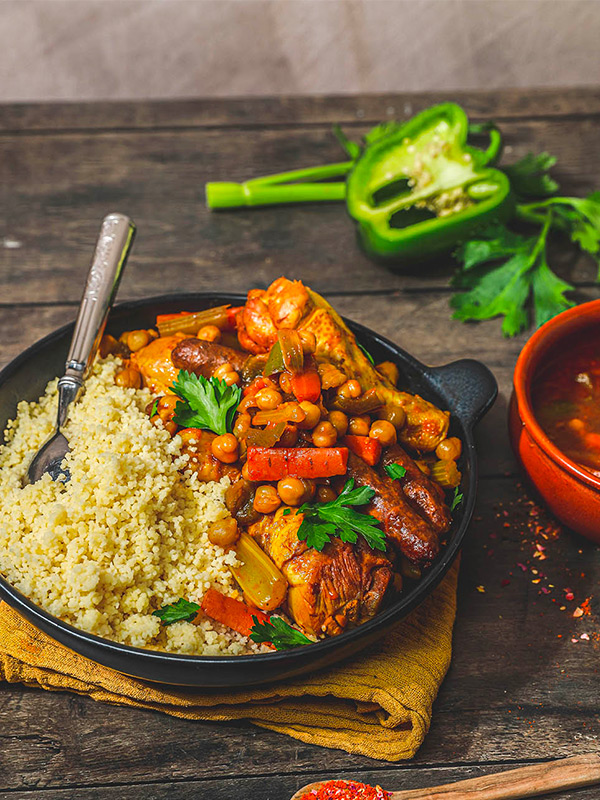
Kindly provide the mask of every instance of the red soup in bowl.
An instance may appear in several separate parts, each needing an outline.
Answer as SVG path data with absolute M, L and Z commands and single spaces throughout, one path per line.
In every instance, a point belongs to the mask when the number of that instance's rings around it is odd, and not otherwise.
M 516 365 L 510 413 L 510 431 L 513 448 L 525 471 L 554 514 L 574 530 L 600 543 L 600 299 L 571 309 L 549 321 L 534 334 L 522 350 Z

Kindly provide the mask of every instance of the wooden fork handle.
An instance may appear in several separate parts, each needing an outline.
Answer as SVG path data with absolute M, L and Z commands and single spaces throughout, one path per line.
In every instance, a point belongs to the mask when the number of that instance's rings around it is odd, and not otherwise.
M 600 783 L 600 754 L 586 754 L 484 776 L 426 789 L 391 792 L 391 800 L 516 800 L 523 798 L 536 797 L 561 790 L 572 789 Z

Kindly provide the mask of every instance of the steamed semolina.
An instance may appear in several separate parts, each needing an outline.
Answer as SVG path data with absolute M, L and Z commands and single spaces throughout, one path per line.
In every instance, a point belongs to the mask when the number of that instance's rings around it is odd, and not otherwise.
M 54 430 L 57 400 L 56 381 L 51 382 L 39 403 L 20 402 L 16 419 L 8 425 L 5 447 L 0 448 L 0 571 L 22 593 L 54 615 L 79 628 L 126 644 L 192 654 L 237 654 L 252 648 L 243 637 L 205 618 L 197 625 L 181 621 L 165 628 L 151 612 L 182 597 L 198 603 L 209 585 L 229 595 L 236 595 L 230 566 L 235 564 L 235 555 L 211 544 L 206 533 L 211 522 L 227 514 L 223 499 L 228 480 L 201 484 L 193 472 L 185 470 L 187 457 L 180 454 L 180 438 L 152 425 L 144 409 L 153 397 L 148 391 L 117 387 L 113 382 L 118 363 L 110 357 L 96 364 L 80 400 L 72 406 L 65 432 L 71 448 L 66 462 L 72 478 L 67 484 L 52 481 L 48 474 L 34 485 L 21 486 L 32 455 Z

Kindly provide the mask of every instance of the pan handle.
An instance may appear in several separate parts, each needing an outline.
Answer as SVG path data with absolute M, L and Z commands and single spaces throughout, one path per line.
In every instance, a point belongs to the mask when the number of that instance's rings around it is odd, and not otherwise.
M 498 388 L 496 380 L 489 368 L 475 359 L 462 359 L 442 366 L 428 369 L 428 375 L 431 382 L 447 399 L 452 413 L 460 419 L 465 427 L 472 428 L 476 425 L 492 406 L 498 394 Z

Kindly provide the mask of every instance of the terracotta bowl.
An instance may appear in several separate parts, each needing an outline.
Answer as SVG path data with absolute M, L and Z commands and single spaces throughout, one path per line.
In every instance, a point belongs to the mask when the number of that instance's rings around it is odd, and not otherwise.
M 516 456 L 525 472 L 554 515 L 572 529 L 600 544 L 600 480 L 571 460 L 553 444 L 536 421 L 531 402 L 531 387 L 539 367 L 549 355 L 568 337 L 586 328 L 600 325 L 600 299 L 569 309 L 551 320 L 536 331 L 526 344 L 520 354 L 515 368 L 513 391 L 510 404 L 509 423 L 511 442 Z

